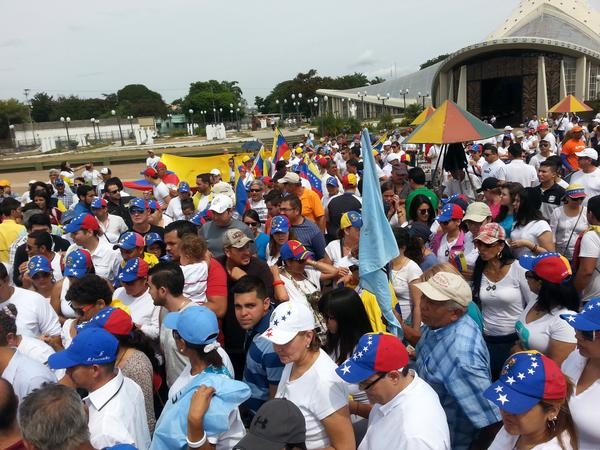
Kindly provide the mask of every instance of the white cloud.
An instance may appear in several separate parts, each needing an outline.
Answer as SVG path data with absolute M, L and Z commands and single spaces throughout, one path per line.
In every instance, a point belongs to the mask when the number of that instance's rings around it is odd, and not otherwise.
M 371 66 L 375 64 L 380 61 L 374 56 L 373 50 L 367 49 L 360 54 L 357 59 L 350 67 L 356 68 L 357 67 L 366 67 Z

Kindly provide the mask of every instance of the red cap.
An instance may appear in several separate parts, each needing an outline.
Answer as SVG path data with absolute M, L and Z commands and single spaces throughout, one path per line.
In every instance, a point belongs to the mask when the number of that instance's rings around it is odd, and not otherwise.
M 538 131 L 543 130 L 545 130 L 549 128 L 547 123 L 543 123 L 539 125 L 537 129 Z
M 156 164 L 156 168 L 159 169 L 166 169 L 167 167 L 163 162 L 159 162 Z
M 152 167 L 148 167 L 143 171 L 139 174 L 146 176 L 153 177 L 157 175 L 157 171 L 153 168 Z
M 329 160 L 327 158 L 323 157 L 324 158 L 320 158 L 318 161 L 321 167 L 325 167 L 328 163 Z

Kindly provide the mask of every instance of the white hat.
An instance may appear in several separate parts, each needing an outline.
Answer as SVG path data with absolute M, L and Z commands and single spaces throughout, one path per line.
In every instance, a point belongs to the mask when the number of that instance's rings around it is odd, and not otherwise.
M 278 178 L 278 183 L 284 184 L 285 183 L 299 184 L 301 183 L 299 175 L 293 172 L 287 172 L 285 176 L 279 179 Z
M 587 157 L 597 161 L 598 159 L 598 153 L 595 149 L 591 148 L 586 148 L 582 151 L 574 154 L 578 157 Z
M 107 167 L 103 167 L 100 171 L 100 174 L 105 175 L 109 174 L 109 169 Z
M 390 140 L 386 140 L 383 144 L 384 148 L 386 146 L 391 146 L 391 144 L 392 144 Z
M 472 301 L 472 292 L 468 284 L 462 276 L 446 272 L 439 272 L 427 281 L 414 284 L 425 296 L 434 301 L 445 301 L 452 300 L 465 307 Z
M 400 155 L 397 153 L 390 153 L 387 157 L 387 162 L 391 164 L 392 161 L 401 161 Z
M 37 182 L 37 180 L 33 179 L 28 182 L 29 185 L 33 184 Z
M 224 194 L 218 194 L 214 196 L 209 209 L 219 214 L 220 214 L 233 207 L 233 203 L 230 197 Z
M 508 125 L 504 127 L 504 131 L 511 131 L 514 129 L 509 125 Z
M 281 304 L 271 313 L 269 328 L 260 336 L 276 344 L 281 345 L 288 344 L 300 331 L 311 331 L 316 327 L 313 312 L 307 304 L 300 302 L 293 302 L 289 301 Z
M 225 182 L 221 181 L 213 185 L 212 190 L 213 194 L 229 194 L 233 192 L 233 190 L 230 184 L 229 184 Z
M 221 174 L 220 170 L 215 168 L 210 171 L 210 174 L 216 176 L 221 176 Z

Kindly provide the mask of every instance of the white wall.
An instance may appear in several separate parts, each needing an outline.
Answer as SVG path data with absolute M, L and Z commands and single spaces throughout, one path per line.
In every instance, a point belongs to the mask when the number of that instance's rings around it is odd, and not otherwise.
M 34 130 L 37 141 L 43 138 L 48 138 L 59 139 L 57 138 L 67 139 L 67 134 L 64 126 L 47 129 L 37 129 L 34 123 Z M 69 126 L 69 135 L 72 140 L 76 140 L 79 135 L 83 136 L 88 135 L 88 139 L 94 139 L 94 132 L 90 122 L 90 126 L 78 127 Z M 99 128 L 103 137 L 108 133 L 112 132 L 115 139 L 119 140 L 119 128 L 117 124 L 113 125 L 102 125 L 102 121 Z M 33 137 L 29 124 L 26 124 L 27 130 L 23 131 L 15 130 L 15 139 L 18 141 L 32 141 Z M 128 139 L 131 127 L 128 121 L 120 123 L 124 139 Z M 133 130 L 140 128 L 139 124 L 133 123 Z

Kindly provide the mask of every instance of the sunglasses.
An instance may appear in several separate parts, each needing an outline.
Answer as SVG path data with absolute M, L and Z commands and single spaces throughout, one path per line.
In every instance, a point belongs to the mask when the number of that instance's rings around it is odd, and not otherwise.
M 34 275 L 33 275 L 32 279 L 35 280 L 42 278 L 47 278 L 51 276 L 53 274 L 46 272 L 39 272 Z
M 360 382 L 358 385 L 360 390 L 365 391 L 366 391 L 382 379 L 387 376 L 387 372 L 384 372 L 379 374 L 379 375 L 376 379 L 369 383 L 365 385 L 365 382 Z
M 69 301 L 68 303 L 71 308 L 78 316 L 82 316 L 89 311 L 95 306 L 95 304 L 87 305 L 81 308 L 74 307 L 72 303 L 72 302 Z
M 116 189 L 118 190 L 107 191 L 108 194 L 113 194 L 113 195 L 120 192 L 120 190 Z
M 493 153 L 483 153 L 483 156 L 486 158 L 493 155 L 491 154 Z
M 244 222 L 247 226 L 252 227 L 256 227 L 258 226 L 258 222 Z
M 427 209 L 419 209 L 417 210 L 419 214 L 430 214 L 430 211 L 427 207 Z
M 142 214 L 146 211 L 143 209 L 135 208 L 131 208 L 130 210 L 129 208 L 129 213 L 135 215 Z
M 263 190 L 259 189 L 250 189 L 250 192 L 253 193 L 259 193 Z

